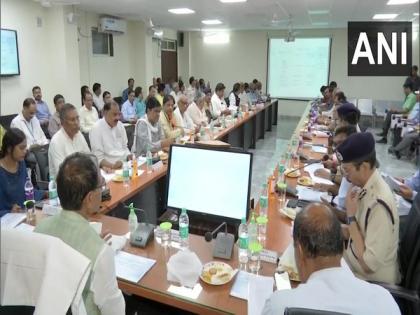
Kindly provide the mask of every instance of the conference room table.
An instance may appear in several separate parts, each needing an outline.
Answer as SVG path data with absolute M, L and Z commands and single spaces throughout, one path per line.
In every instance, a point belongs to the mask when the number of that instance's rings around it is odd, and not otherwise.
M 152 268 L 136 283 L 122 279 L 118 279 L 118 285 L 124 292 L 165 304 L 197 314 L 247 314 L 247 301 L 231 296 L 230 292 L 235 279 L 226 284 L 218 286 L 209 285 L 200 280 L 195 287 L 193 292 L 198 292 L 198 296 L 192 296 L 190 291 L 186 290 L 188 294 L 179 293 L 179 284 L 168 282 L 167 277 L 167 263 L 170 257 L 178 251 L 177 246 L 162 247 L 154 238 L 145 248 L 132 247 L 128 241 L 121 250 L 131 253 L 156 260 Z M 280 212 L 280 204 L 277 193 L 271 191 L 269 195 L 267 232 L 264 249 L 274 251 L 280 256 L 292 240 L 292 221 Z M 203 236 L 190 234 L 189 241 L 189 248 L 196 253 L 203 265 L 211 261 L 224 261 L 233 268 L 238 268 L 238 249 L 236 244 L 234 247 L 231 260 L 212 258 L 212 242 L 206 242 Z M 106 215 L 102 208 L 102 211 L 92 216 L 89 221 L 102 222 L 102 232 L 107 231 L 116 235 L 126 235 L 129 230 L 127 220 Z M 261 261 L 261 268 L 257 274 L 265 276 L 274 276 L 277 264 Z M 148 174 L 142 178 L 137 178 L 139 185 L 146 185 L 157 176 L 164 176 L 165 168 L 161 168 L 156 173 Z M 309 104 L 296 128 L 295 135 L 299 133 L 305 122 L 309 108 Z M 319 153 L 311 152 L 309 148 L 304 148 L 300 151 L 311 158 L 318 159 L 322 157 Z M 312 143 L 327 145 L 327 139 L 312 137 Z M 287 185 L 294 188 L 297 184 L 297 178 L 286 178 Z M 121 199 L 125 198 L 124 192 L 117 189 L 118 193 L 113 196 L 114 201 L 119 195 Z M 45 217 L 38 210 L 37 221 Z M 112 206 L 112 199 L 107 205 Z M 307 175 L 303 170 L 302 175 Z M 258 212 L 258 205 L 255 210 Z M 291 285 L 296 286 L 297 282 Z M 274 175 L 276 170 L 272 170 Z
M 194 289 L 201 291 L 196 298 L 187 295 L 177 294 L 172 291 L 180 285 L 167 282 L 167 263 L 170 256 L 179 250 L 173 247 L 165 248 L 153 240 L 144 249 L 131 246 L 128 242 L 122 250 L 156 260 L 155 264 L 138 283 L 134 283 L 118 278 L 119 287 L 125 292 L 176 307 L 180 309 L 199 314 L 247 314 L 247 301 L 231 296 L 230 292 L 235 279 L 224 285 L 214 286 L 207 284 L 200 280 Z M 292 221 L 280 212 L 280 205 L 277 193 L 271 192 L 269 198 L 267 236 L 264 248 L 277 252 L 280 256 L 292 240 Z M 212 243 L 206 242 L 202 236 L 190 234 L 190 249 L 195 252 L 203 264 L 212 261 L 223 261 L 238 269 L 237 248 L 235 244 L 231 260 L 225 260 L 212 258 Z M 125 235 L 128 231 L 128 221 L 99 213 L 91 218 L 92 221 L 102 222 L 104 230 L 108 230 L 117 235 Z M 262 261 L 259 275 L 273 276 L 278 265 Z M 319 159 L 323 156 L 318 153 L 312 152 L 307 147 L 300 151 L 313 159 Z M 308 112 L 307 108 L 296 128 L 297 135 L 304 124 Z M 327 139 L 313 137 L 312 144 L 327 144 Z M 293 187 L 297 185 L 297 178 L 287 178 L 287 185 Z M 144 185 L 148 180 L 152 180 L 152 176 L 144 178 Z M 157 174 L 163 174 L 163 169 Z M 296 286 L 296 282 L 291 285 Z M 306 175 L 303 171 L 302 175 Z
M 151 174 L 147 174 L 143 165 L 142 169 L 144 172 L 138 177 L 130 181 L 129 187 L 123 187 L 122 183 L 109 181 L 108 186 L 110 190 L 111 199 L 102 203 L 100 212 L 109 215 L 124 218 L 128 217 L 128 210 L 121 204 L 133 202 L 136 207 L 144 209 L 147 214 L 146 221 L 156 224 L 157 220 L 164 212 L 164 198 L 166 191 L 166 177 L 167 167 L 165 164 L 160 167 L 156 167 Z M 240 148 L 244 150 L 254 149 L 257 141 L 264 138 L 265 132 L 271 131 L 273 125 L 277 125 L 278 109 L 278 100 L 274 99 L 266 103 L 257 105 L 255 109 L 243 115 L 243 117 L 233 122 L 225 128 L 216 127 L 212 134 L 209 129 L 205 132 L 210 139 L 224 142 L 228 144 L 232 147 Z

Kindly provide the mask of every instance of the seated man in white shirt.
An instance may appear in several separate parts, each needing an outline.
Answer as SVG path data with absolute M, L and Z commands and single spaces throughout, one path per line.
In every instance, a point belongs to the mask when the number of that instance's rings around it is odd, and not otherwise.
M 188 98 L 184 95 L 180 95 L 178 102 L 178 105 L 174 112 L 176 119 L 180 124 L 182 125 L 177 127 L 182 127 L 184 130 L 184 134 L 189 134 L 198 132 L 200 126 L 196 126 L 191 118 L 188 113 L 187 110 L 189 106 L 188 102 Z
M 77 152 L 89 153 L 90 151 L 85 138 L 80 131 L 79 116 L 75 106 L 68 103 L 61 108 L 60 115 L 61 127 L 51 140 L 48 153 L 49 167 L 49 175 L 55 177 L 61 164 L 67 156 Z
M 182 93 L 180 91 L 178 82 L 174 82 L 172 85 L 172 92 L 171 90 L 170 95 L 174 98 L 175 102 L 175 104 L 177 104 L 179 99 L 179 97 Z
M 228 109 L 226 104 L 224 98 L 225 87 L 223 83 L 218 83 L 215 88 L 215 92 L 211 98 L 211 114 L 213 119 L 215 119 L 222 115 L 228 115 L 230 114 L 230 110 Z
M 117 315 L 125 315 L 125 301 L 117 283 L 114 258 L 115 254 L 111 247 L 100 237 L 90 225 L 88 219 L 94 214 L 98 212 L 100 207 L 102 186 L 105 184 L 100 175 L 97 163 L 92 156 L 81 153 L 74 153 L 65 159 L 60 167 L 57 177 L 57 192 L 63 209 L 59 214 L 40 220 L 35 228 L 35 232 L 51 235 L 58 238 L 88 258 L 91 262 L 91 272 L 83 293 L 83 300 L 86 310 L 86 314 Z
M 189 105 L 187 109 L 187 113 L 192 120 L 195 125 L 200 127 L 203 126 L 207 126 L 208 122 L 208 120 L 205 109 L 205 96 L 203 93 L 203 95 L 196 97 L 196 99 Z
M 23 103 L 23 108 L 21 113 L 19 114 L 12 120 L 11 125 L 12 128 L 17 128 L 24 132 L 26 138 L 27 144 L 27 148 L 30 149 L 39 146 L 47 145 L 49 142 L 44 133 L 41 127 L 39 120 L 36 118 L 37 106 L 34 99 L 30 98 L 26 98 Z
M 93 97 L 91 93 L 89 92 L 85 92 L 83 96 L 83 101 L 84 105 L 80 108 L 79 112 L 80 124 L 80 128 L 83 133 L 89 133 L 98 119 L 99 119 L 98 113 L 95 107 L 93 107 Z
M 111 104 L 104 104 L 104 117 L 97 122 L 90 132 L 90 140 L 92 153 L 97 157 L 100 167 L 107 171 L 118 169 L 122 168 L 122 162 L 127 160 L 131 155 L 127 145 L 128 141 L 125 128 L 121 122 L 119 121 L 120 113 L 119 105 L 115 101 L 111 101 Z
M 344 242 L 340 224 L 333 212 L 324 205 L 315 203 L 309 205 L 296 216 L 293 229 L 293 239 L 295 258 L 301 283 L 297 288 L 289 290 L 280 290 L 275 292 L 266 302 L 263 313 L 264 315 L 275 314 L 283 314 L 285 309 L 295 307 L 317 310 L 333 311 L 349 314 L 367 314 L 396 315 L 401 313 L 390 292 L 381 287 L 356 278 L 348 268 L 341 266 Z
M 104 101 L 102 97 L 101 84 L 99 83 L 94 83 L 92 88 L 93 92 L 93 101 L 100 113 L 101 113 L 104 105 Z

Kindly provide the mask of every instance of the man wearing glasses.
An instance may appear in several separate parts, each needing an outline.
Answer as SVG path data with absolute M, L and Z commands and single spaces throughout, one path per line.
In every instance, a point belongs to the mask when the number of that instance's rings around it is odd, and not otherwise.
M 57 237 L 82 254 L 90 259 L 92 268 L 90 277 L 83 292 L 83 298 L 87 314 L 117 315 L 125 313 L 125 302 L 122 294 L 118 287 L 115 271 L 114 253 L 111 247 L 107 245 L 89 224 L 88 218 L 99 211 L 101 200 L 101 193 L 104 182 L 100 174 L 98 164 L 94 156 L 82 153 L 74 153 L 66 158 L 61 165 L 57 177 L 57 190 L 63 211 L 58 214 L 40 221 L 34 231 Z
M 348 264 L 357 277 L 367 280 L 378 281 L 393 284 L 398 283 L 400 279 L 397 255 L 399 235 L 399 218 L 393 194 L 386 182 L 382 178 L 377 168 L 375 146 L 375 141 L 371 133 L 357 133 L 348 137 L 336 150 L 337 157 L 340 162 L 343 175 L 353 186 L 347 194 L 345 205 L 347 217 L 347 224 L 343 229 L 344 238 L 349 240 L 344 256 Z

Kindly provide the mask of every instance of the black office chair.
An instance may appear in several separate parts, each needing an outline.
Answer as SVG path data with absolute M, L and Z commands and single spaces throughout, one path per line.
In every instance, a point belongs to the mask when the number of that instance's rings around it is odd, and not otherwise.
M 284 315 L 349 315 L 351 314 L 336 312 L 330 311 L 318 310 L 302 308 L 297 308 L 291 307 L 293 308 L 286 308 L 284 312 Z
M 89 148 L 90 150 L 91 148 L 89 134 L 89 133 L 82 132 L 82 134 L 84 137 Z
M 16 114 L 12 114 L 10 115 L 6 115 L 0 116 L 0 123 L 6 130 L 10 129 L 10 127 L 12 120 L 18 115 Z
M 402 279 L 400 285 L 393 285 L 377 282 L 373 282 L 385 288 L 393 295 L 399 306 L 402 314 L 411 315 L 420 314 L 420 195 L 419 193 L 414 201 L 406 221 L 399 227 L 402 229 L 402 235 L 400 239 L 399 250 L 398 254 Z
M 31 154 L 32 152 L 35 157 L 36 163 L 36 181 L 37 183 L 42 182 L 49 182 L 49 168 L 48 153 L 49 145 L 44 145 L 46 146 L 37 147 L 30 150 Z

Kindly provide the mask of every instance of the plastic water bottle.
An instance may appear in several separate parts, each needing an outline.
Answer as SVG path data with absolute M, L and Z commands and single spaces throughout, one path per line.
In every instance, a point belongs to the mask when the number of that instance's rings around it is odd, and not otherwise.
M 137 177 L 138 173 L 138 168 L 137 159 L 135 155 L 136 154 L 132 154 L 132 179 L 135 179 Z
M 251 219 L 248 225 L 249 240 L 249 244 L 253 243 L 258 241 L 258 228 L 255 217 L 255 213 L 253 211 L 251 218 Z
M 128 218 L 128 222 L 130 234 L 130 238 L 133 234 L 133 233 L 137 228 L 138 222 L 134 207 L 132 202 L 129 206 L 129 210 L 130 212 Z
M 27 171 L 27 176 L 26 181 L 24 186 L 25 194 L 25 200 L 34 200 L 34 187 L 31 181 L 31 169 L 28 168 Z
M 238 258 L 240 265 L 241 269 L 245 269 L 246 271 L 246 265 L 248 262 L 248 250 L 249 240 L 248 227 L 246 223 L 246 218 L 242 218 L 241 223 L 238 229 L 239 247 L 238 254 Z
M 152 167 L 153 163 L 153 159 L 152 154 L 149 148 L 148 149 L 146 155 L 146 162 L 147 172 L 148 174 L 152 173 L 153 169 Z
M 179 229 L 180 243 L 181 249 L 187 249 L 189 245 L 189 218 L 184 207 L 183 209 L 182 207 L 181 214 L 179 217 Z
M 49 200 L 49 204 L 53 206 L 57 206 L 58 204 L 57 186 L 55 180 L 54 176 L 50 175 L 50 180 L 48 186 L 48 192 Z
M 129 173 L 129 169 L 128 162 L 124 162 L 123 165 L 123 175 L 122 173 L 123 179 L 123 186 L 125 187 L 129 187 L 129 179 L 130 181 Z
M 268 198 L 267 183 L 264 183 L 262 189 L 260 196 L 259 205 L 260 206 L 259 211 L 260 216 L 267 216 L 268 206 Z

